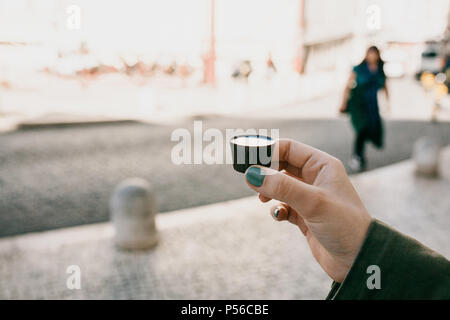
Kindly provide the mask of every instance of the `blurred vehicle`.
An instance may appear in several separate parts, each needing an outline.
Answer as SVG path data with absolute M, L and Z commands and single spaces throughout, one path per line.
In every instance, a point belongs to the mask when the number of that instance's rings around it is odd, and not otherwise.
M 435 40 L 427 42 L 424 50 L 421 55 L 421 65 L 419 70 L 416 75 L 416 79 L 420 79 L 422 73 L 427 72 L 431 73 L 435 75 L 442 72 L 443 66 L 443 61 L 441 55 L 441 44 Z
M 446 56 L 444 59 L 444 66 L 441 74 L 442 76 L 443 81 L 441 82 L 444 83 L 447 87 L 449 90 L 450 88 L 450 56 Z

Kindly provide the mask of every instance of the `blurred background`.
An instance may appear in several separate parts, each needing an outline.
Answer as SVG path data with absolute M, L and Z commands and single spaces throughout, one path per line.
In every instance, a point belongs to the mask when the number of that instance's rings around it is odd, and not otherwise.
M 384 197 L 374 189 L 377 184 L 389 192 L 398 171 L 377 175 L 378 170 L 411 158 L 416 140 L 426 135 L 443 146 L 450 144 L 450 100 L 447 93 L 450 82 L 449 0 L 226 0 L 107 1 L 103 0 L 0 0 L 0 238 L 0 298 L 89 298 L 93 297 L 118 298 L 271 298 L 269 291 L 286 293 L 285 298 L 321 298 L 328 287 L 326 277 L 297 278 L 299 287 L 286 290 L 293 283 L 286 277 L 282 281 L 260 264 L 239 279 L 227 277 L 245 263 L 248 251 L 240 252 L 241 261 L 234 264 L 230 258 L 243 243 L 229 238 L 252 226 L 235 227 L 222 222 L 206 234 L 207 223 L 216 210 L 223 211 L 220 202 L 255 196 L 230 166 L 174 165 L 171 161 L 171 132 L 178 127 L 192 129 L 194 120 L 203 120 L 204 128 L 279 128 L 281 137 L 289 137 L 312 145 L 340 158 L 346 165 L 351 158 L 353 134 L 348 118 L 338 113 L 347 80 L 353 67 L 363 60 L 368 45 L 378 45 L 384 62 L 391 97 L 379 94 L 381 112 L 385 122 L 386 147 L 382 150 L 368 149 L 368 178 L 360 178 L 371 198 Z M 188 231 L 170 231 L 163 245 L 146 255 L 118 258 L 113 251 L 102 257 L 104 242 L 82 242 L 86 247 L 75 247 L 82 236 L 64 236 L 64 228 L 107 222 L 110 215 L 108 203 L 115 186 L 128 177 L 140 177 L 149 181 L 157 199 L 161 217 L 173 215 L 172 211 L 213 204 Z M 72 257 L 66 250 L 88 250 L 80 259 L 92 270 L 89 255 L 99 258 L 99 269 L 106 269 L 108 276 L 88 275 L 96 285 L 83 293 L 68 292 L 64 286 L 65 269 L 55 276 L 55 265 L 62 265 Z M 441 234 L 435 229 L 436 243 L 443 243 L 448 221 L 442 205 L 433 207 L 438 218 L 416 217 L 417 223 L 430 219 L 443 228 Z M 204 273 L 183 275 L 183 265 L 195 269 L 197 258 L 212 256 L 211 268 Z M 58 236 L 64 248 L 47 257 L 54 229 L 61 229 Z M 36 232 L 30 246 L 21 247 L 15 242 L 23 235 Z M 436 204 L 434 196 L 450 191 L 442 180 L 428 200 Z M 181 261 L 172 259 L 178 242 L 185 241 Z M 211 281 L 211 277 L 217 280 L 214 294 L 200 286 Z M 252 279 L 249 273 L 258 274 L 266 281 L 262 287 L 252 287 L 251 282 L 261 283 L 261 278 Z M 25 267 L 40 259 L 47 262 L 36 270 Z M 280 252 L 260 252 L 263 262 Z M 410 193 L 393 200 L 395 204 L 415 197 Z M 214 248 L 196 247 L 197 237 Z M 30 281 L 46 288 L 38 291 L 28 288 Z M 39 256 L 31 244 L 42 241 Z M 173 224 L 161 220 L 167 231 Z M 403 216 L 397 224 L 408 226 Z M 265 235 L 261 230 L 247 237 Z M 449 254 L 448 244 L 439 248 Z M 222 241 L 211 239 L 222 233 Z M 212 269 L 222 270 L 219 277 Z
M 339 4 L 332 1 L 244 1 L 220 1 L 198 0 L 188 3 L 181 1 L 131 1 L 126 6 L 120 1 L 5 1 L 1 1 L 1 113 L 9 116 L 33 118 L 66 116 L 87 118 L 96 117 L 166 120 L 199 113 L 226 114 L 244 113 L 254 109 L 261 111 L 320 97 L 341 89 L 351 67 L 362 59 L 368 44 L 380 45 L 389 76 L 406 79 L 423 68 L 433 72 L 441 71 L 445 53 L 437 47 L 445 39 L 448 2 L 443 0 L 423 1 L 345 1 Z

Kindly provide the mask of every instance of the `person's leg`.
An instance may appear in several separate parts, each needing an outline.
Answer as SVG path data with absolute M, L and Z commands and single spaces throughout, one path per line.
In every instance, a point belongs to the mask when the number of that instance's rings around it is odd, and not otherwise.
M 366 140 L 368 139 L 368 134 L 367 130 L 360 130 L 356 135 L 354 146 L 354 164 L 352 169 L 355 169 L 355 171 L 363 170 L 366 167 L 365 149 Z M 355 163 L 359 161 L 358 165 Z
M 367 135 L 366 130 L 360 130 L 362 131 L 358 132 L 355 140 L 354 154 L 360 158 L 360 159 L 364 159 L 365 157 L 365 143 L 367 139 Z

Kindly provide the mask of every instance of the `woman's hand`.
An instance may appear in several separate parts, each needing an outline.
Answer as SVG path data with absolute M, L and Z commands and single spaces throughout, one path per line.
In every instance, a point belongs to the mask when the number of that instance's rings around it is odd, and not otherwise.
M 346 111 L 346 104 L 342 104 L 340 108 L 339 109 L 340 114 L 341 113 L 345 113 Z
M 347 102 L 350 95 L 350 91 L 353 86 L 355 86 L 356 82 L 356 73 L 354 72 L 352 72 L 347 82 L 344 92 L 342 103 L 339 109 L 340 114 L 341 113 L 345 113 L 347 109 Z
M 266 202 L 272 199 L 282 201 L 271 209 L 271 213 L 275 220 L 280 221 L 286 220 L 298 226 L 305 236 L 313 255 L 324 270 L 333 280 L 340 282 L 344 280 L 352 265 L 364 240 L 371 222 L 371 218 L 353 187 L 341 162 L 337 159 L 321 151 L 301 143 L 292 140 L 282 139 L 277 142 L 275 149 L 273 163 L 279 164 L 278 170 L 257 166 L 250 167 L 245 174 L 247 183 L 250 187 L 259 193 L 261 201 Z

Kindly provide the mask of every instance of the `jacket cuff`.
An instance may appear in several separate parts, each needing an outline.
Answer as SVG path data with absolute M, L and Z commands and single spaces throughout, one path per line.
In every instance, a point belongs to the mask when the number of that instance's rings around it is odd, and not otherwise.
M 334 282 L 326 299 L 450 299 L 450 261 L 413 239 L 397 231 L 380 221 L 373 219 L 363 244 L 348 274 L 342 283 Z

